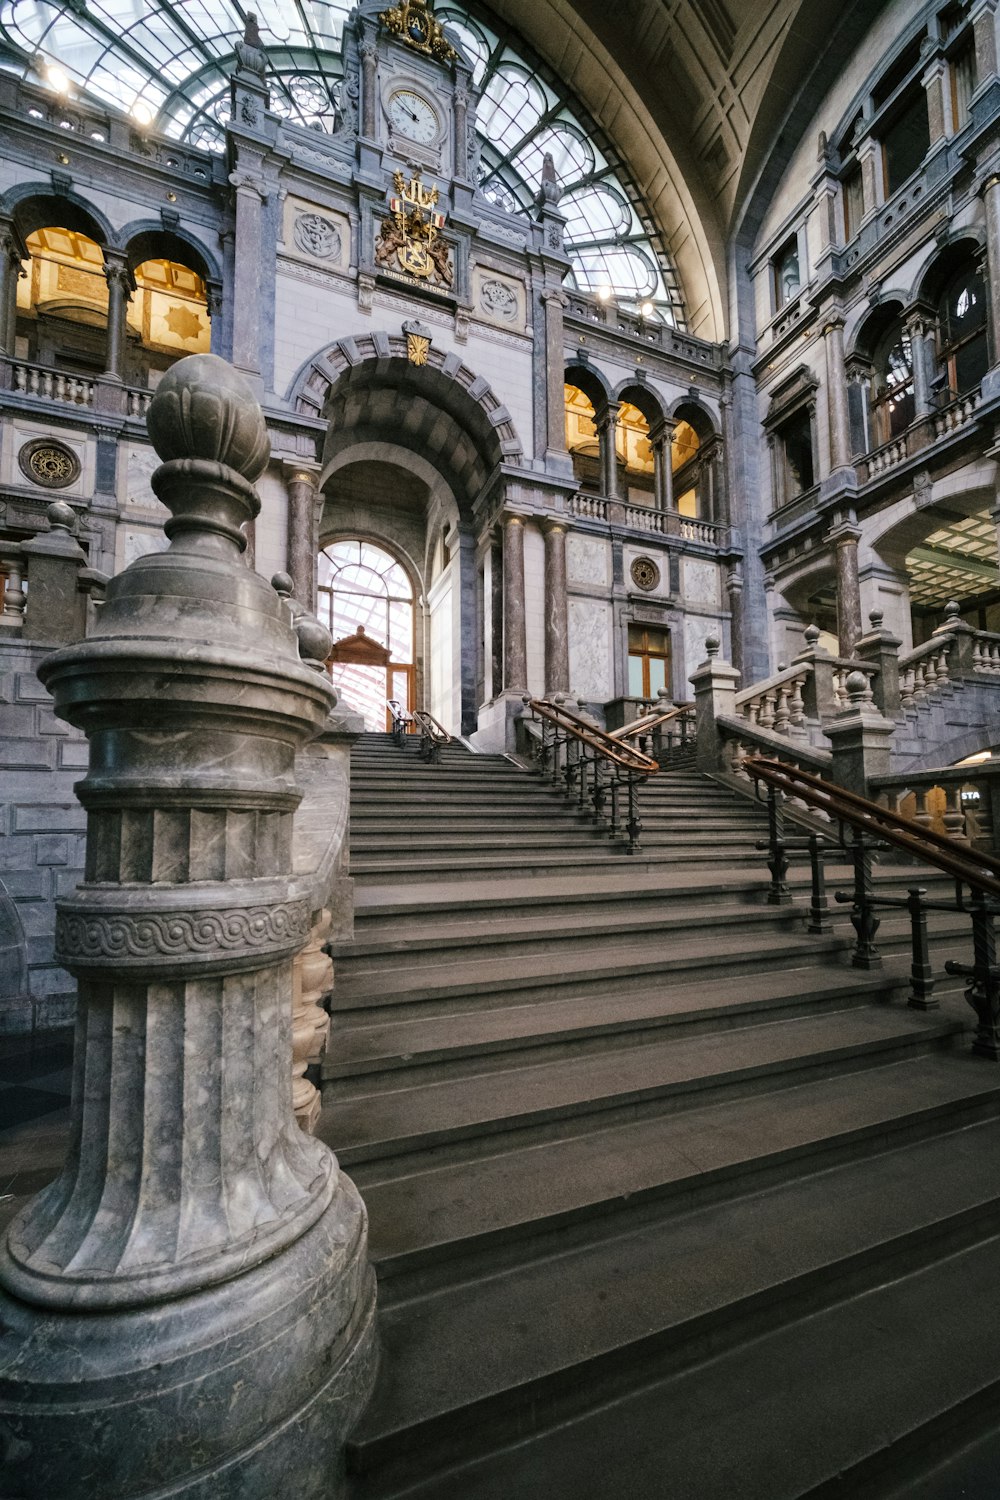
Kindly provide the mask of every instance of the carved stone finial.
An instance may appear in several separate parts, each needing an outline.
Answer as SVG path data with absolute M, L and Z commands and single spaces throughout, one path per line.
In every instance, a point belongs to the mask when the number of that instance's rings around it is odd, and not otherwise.
M 288 604 L 292 618 L 292 624 L 297 636 L 299 654 L 304 663 L 316 670 L 323 671 L 333 646 L 333 639 L 329 630 L 293 596 L 294 582 L 290 575 L 284 572 L 279 572 L 272 575 L 271 584 L 278 596 Z M 359 627 L 358 634 L 363 636 L 365 628 Z
M 851 707 L 860 707 L 868 697 L 868 679 L 866 674 L 858 669 L 848 673 L 845 683 L 845 688 Z
M 265 75 L 267 60 L 260 34 L 256 15 L 251 11 L 246 17 L 243 37 L 235 45 L 235 53 L 239 71 L 255 74 L 263 79 Z
M 260 503 L 252 484 L 267 464 L 270 448 L 264 416 L 246 379 L 217 355 L 190 355 L 173 366 L 161 380 L 147 413 L 147 426 L 153 446 L 164 462 L 152 475 L 151 486 L 172 515 L 163 528 L 169 538 L 185 531 L 220 534 L 229 538 L 243 551 L 247 543 L 239 527 L 259 513 Z
M 538 196 L 539 207 L 546 204 L 554 206 L 558 204 L 563 194 L 563 188 L 558 179 L 555 168 L 554 159 L 550 152 L 545 152 L 543 158 L 540 186 Z
M 293 580 L 289 574 L 284 572 L 276 572 L 271 579 L 271 584 L 277 594 L 283 599 L 289 599 L 292 595 L 294 587 Z
M 705 650 L 708 658 L 711 660 L 718 656 L 721 648 L 721 640 L 713 635 L 709 635 L 705 641 Z
M 46 516 L 51 530 L 62 530 L 74 535 L 76 528 L 76 515 L 72 508 L 64 501 L 54 501 L 46 508 Z
M 813 623 L 807 627 L 804 633 L 804 637 L 807 647 L 814 648 L 818 642 L 821 634 L 819 627 Z
M 957 621 L 960 616 L 961 610 L 960 603 L 956 600 L 952 599 L 947 602 L 945 606 L 944 613 L 946 621 L 953 622 Z
M 869 612 L 869 619 L 872 630 L 877 631 L 881 630 L 884 619 L 884 611 L 876 609 Z

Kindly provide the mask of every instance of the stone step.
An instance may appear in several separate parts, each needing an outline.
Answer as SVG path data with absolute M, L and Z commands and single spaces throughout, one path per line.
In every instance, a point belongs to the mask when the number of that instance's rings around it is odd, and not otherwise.
M 529 1005 L 570 989 L 579 996 L 612 990 L 615 995 L 639 982 L 668 986 L 699 978 L 703 984 L 716 984 L 755 972 L 773 973 L 792 968 L 837 964 L 850 967 L 853 942 L 841 928 L 820 936 L 786 925 L 776 932 L 770 924 L 759 931 L 651 933 L 643 943 L 633 938 L 605 940 L 596 950 L 578 944 L 564 950 L 523 951 L 517 946 L 494 956 L 478 950 L 474 961 L 465 950 L 429 956 L 426 963 L 413 963 L 405 953 L 341 963 L 330 1011 L 336 1016 L 373 1007 L 385 1012 L 401 1006 L 445 1001 L 451 1010 L 479 995 L 502 1000 L 506 1004 Z M 944 943 L 960 952 L 963 940 L 971 950 L 968 918 L 958 914 L 932 913 L 927 920 L 934 950 Z M 910 930 L 906 914 L 889 913 L 878 933 L 879 952 L 885 957 L 909 952 Z
M 650 1223 L 387 1308 L 383 1316 L 384 1378 L 352 1437 L 350 1463 L 355 1473 L 379 1472 L 378 1484 L 360 1494 L 406 1494 L 434 1500 L 474 1500 L 544 1493 L 547 1500 L 614 1495 L 792 1500 L 863 1464 L 948 1406 L 1000 1378 L 1000 1356 L 989 1317 L 1000 1228 L 1000 1200 L 990 1160 L 1000 1144 L 1000 1126 L 993 1118 L 955 1133 L 912 1141 L 744 1197 L 655 1216 Z M 780 1410 L 782 1440 L 761 1443 Z M 414 1464 L 436 1476 L 412 1488 Z
M 445 850 L 434 853 L 419 851 L 400 851 L 394 859 L 362 851 L 351 857 L 351 874 L 356 877 L 381 880 L 391 878 L 394 882 L 423 881 L 429 877 L 439 877 L 443 872 L 486 875 L 501 872 L 507 876 L 515 867 L 522 876 L 547 875 L 561 869 L 581 869 L 581 848 L 565 847 L 537 850 L 525 849 L 518 858 L 515 851 L 458 852 Z M 703 868 L 710 865 L 759 869 L 763 855 L 749 844 L 741 848 L 719 844 L 700 851 L 641 845 L 636 853 L 629 856 L 621 839 L 595 840 L 590 853 L 594 868 L 604 868 L 605 864 L 626 859 L 635 870 L 652 872 L 664 866 Z
M 608 1048 L 597 1054 L 490 1069 L 485 1058 L 475 1076 L 405 1087 L 378 1092 L 342 1081 L 326 1092 L 320 1131 L 348 1170 L 393 1158 L 401 1171 L 412 1170 L 413 1162 L 492 1154 L 500 1141 L 537 1141 L 565 1129 L 567 1121 L 592 1129 L 644 1114 L 653 1115 L 725 1094 L 754 1092 L 831 1073 L 852 1070 L 935 1047 L 962 1031 L 963 1021 L 935 1013 L 930 1015 L 876 1006 L 726 1030 L 722 1045 L 716 1035 L 699 1033 L 653 1040 L 640 1047 Z

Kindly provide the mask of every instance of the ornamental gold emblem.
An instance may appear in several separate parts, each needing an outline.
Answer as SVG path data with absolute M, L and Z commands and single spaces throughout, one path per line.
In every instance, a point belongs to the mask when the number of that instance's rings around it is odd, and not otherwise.
M 380 13 L 378 19 L 387 30 L 413 49 L 446 64 L 457 60 L 458 54 L 445 37 L 442 26 L 434 17 L 428 0 L 405 0 L 400 4 Z
M 425 187 L 417 173 L 408 180 L 398 170 L 393 177 L 395 192 L 388 203 L 392 214 L 383 220 L 375 250 L 375 265 L 388 269 L 398 266 L 405 274 L 418 280 L 451 288 L 454 278 L 450 248 L 440 233 L 446 222 L 445 215 L 437 211 L 439 189 Z

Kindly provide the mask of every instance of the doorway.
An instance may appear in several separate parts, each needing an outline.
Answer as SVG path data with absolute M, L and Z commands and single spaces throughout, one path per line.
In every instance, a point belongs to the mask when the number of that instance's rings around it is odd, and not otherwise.
M 414 592 L 409 576 L 400 562 L 384 549 L 368 541 L 354 538 L 333 543 L 319 552 L 317 615 L 331 632 L 335 644 L 327 665 L 343 704 L 364 716 L 366 731 L 382 731 L 389 728 L 386 699 L 396 698 L 409 713 L 414 707 Z

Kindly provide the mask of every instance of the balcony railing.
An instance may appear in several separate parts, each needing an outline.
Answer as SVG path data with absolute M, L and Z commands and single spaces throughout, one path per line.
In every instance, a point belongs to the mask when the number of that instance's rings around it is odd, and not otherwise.
M 859 464 L 861 482 L 878 478 L 900 465 L 908 458 L 926 450 L 929 442 L 934 442 L 969 425 L 981 403 L 981 392 L 977 389 L 962 395 L 940 410 L 914 422 L 906 432 L 870 452 Z
M 11 387 L 14 392 L 43 401 L 108 413 L 119 413 L 138 419 L 144 419 L 154 394 L 150 389 L 124 386 L 116 381 L 106 380 L 99 376 L 82 376 L 16 359 L 10 361 Z
M 584 492 L 577 492 L 568 501 L 568 511 L 577 518 L 612 524 L 658 536 L 678 538 L 711 546 L 723 546 L 728 538 L 728 528 L 722 525 L 685 516 L 675 511 L 666 511 L 644 506 L 630 505 L 620 501 Z

